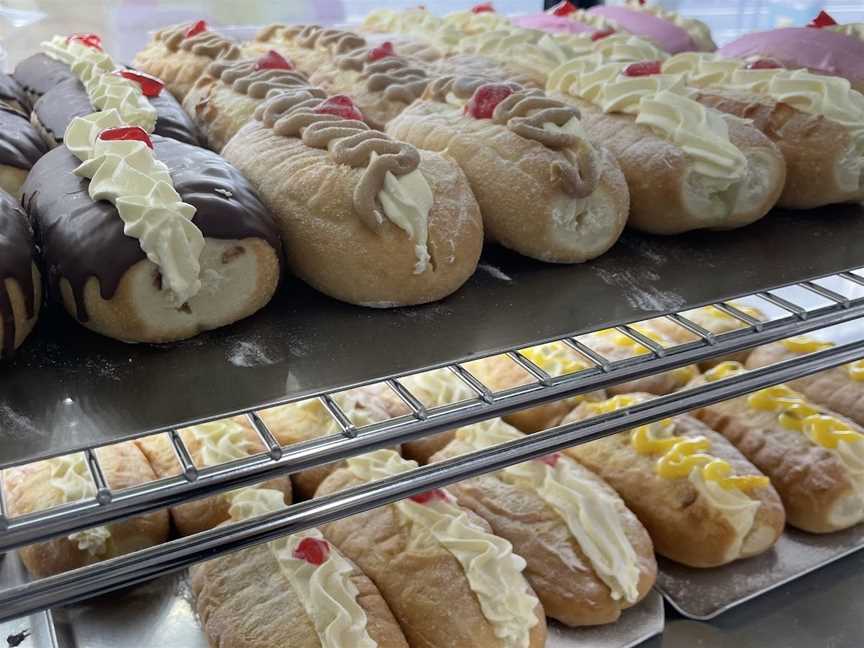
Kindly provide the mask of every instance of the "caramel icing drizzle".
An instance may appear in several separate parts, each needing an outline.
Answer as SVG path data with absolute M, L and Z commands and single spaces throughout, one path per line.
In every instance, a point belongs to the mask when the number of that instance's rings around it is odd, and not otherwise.
M 584 141 L 580 135 L 565 128 L 573 119 L 578 120 L 581 115 L 579 109 L 549 97 L 539 90 L 526 89 L 516 83 L 506 83 L 515 91 L 498 104 L 493 112 L 491 121 L 508 129 L 523 138 L 535 141 L 547 148 L 561 151 L 567 160 L 552 162 L 552 173 L 564 192 L 575 198 L 586 198 L 594 191 L 599 180 L 599 166 L 594 149 Z M 466 103 L 480 86 L 490 83 L 489 79 L 481 77 L 461 77 L 445 76 L 431 81 L 425 96 L 435 101 L 446 101 L 451 94 Z
M 359 72 L 361 79 L 366 79 L 366 89 L 371 92 L 383 92 L 386 99 L 410 103 L 422 95 L 430 81 L 427 72 L 407 59 L 397 56 L 389 56 L 372 62 L 368 59 L 370 48 L 361 47 L 336 57 L 335 64 L 338 70 Z
M 238 62 L 227 61 L 220 59 L 210 64 L 207 69 L 207 74 L 220 80 L 227 85 L 231 86 L 232 90 L 255 99 L 264 99 L 271 90 L 283 90 L 300 87 L 308 86 L 308 78 L 302 73 L 296 70 L 274 69 L 255 69 L 256 60 L 246 60 Z
M 354 207 L 364 225 L 375 231 L 384 223 L 384 218 L 376 203 L 376 197 L 383 187 L 386 173 L 390 172 L 397 176 L 408 174 L 419 167 L 420 155 L 416 148 L 408 144 L 394 141 L 380 131 L 372 130 L 362 121 L 344 119 L 334 115 L 313 111 L 321 102 L 322 97 L 306 89 L 273 95 L 256 109 L 255 118 L 279 136 L 299 138 L 308 147 L 328 150 L 334 162 L 365 170 L 354 192 L 353 199 Z
M 190 37 L 186 37 L 186 31 L 190 28 L 190 23 L 186 23 L 165 28 L 156 33 L 155 38 L 163 42 L 169 51 L 185 50 L 197 55 L 205 56 L 214 59 L 218 58 L 235 59 L 240 57 L 241 51 L 237 44 L 223 36 L 213 31 L 207 30 Z
M 310 49 L 321 47 L 329 50 L 332 54 L 339 55 L 366 45 L 366 40 L 361 36 L 353 32 L 336 29 L 325 29 L 318 25 L 284 25 L 276 23 L 266 26 L 259 31 L 254 40 L 259 42 L 280 41 L 284 42 L 291 41 L 302 47 Z

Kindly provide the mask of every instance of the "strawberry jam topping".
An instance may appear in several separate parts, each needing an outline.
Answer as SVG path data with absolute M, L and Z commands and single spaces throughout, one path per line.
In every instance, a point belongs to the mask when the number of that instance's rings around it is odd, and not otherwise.
M 255 70 L 270 69 L 278 69 L 291 70 L 295 69 L 295 66 L 276 51 L 271 49 L 265 54 L 258 58 L 253 66 Z
M 783 67 L 779 62 L 773 59 L 765 58 L 761 58 L 750 62 L 744 67 L 747 69 L 778 69 Z
M 823 9 L 811 22 L 807 24 L 807 27 L 816 28 L 821 28 L 834 26 L 838 24 L 834 18 Z
M 153 144 L 147 132 L 142 128 L 138 126 L 126 126 L 107 129 L 100 132 L 97 138 L 104 141 L 113 141 L 117 140 L 132 141 L 140 141 L 146 144 L 149 148 L 153 149 Z
M 113 75 L 120 76 L 136 83 L 141 87 L 144 96 L 149 97 L 155 97 L 159 95 L 164 87 L 164 83 L 156 77 L 139 71 L 124 69 L 120 69 L 112 72 Z
M 345 119 L 352 120 L 364 121 L 364 116 L 356 106 L 351 98 L 346 95 L 335 95 L 322 101 L 318 106 L 313 109 L 313 112 L 321 114 L 331 114 Z
M 475 91 L 468 103 L 465 105 L 464 112 L 469 115 L 477 119 L 487 119 L 491 118 L 495 109 L 498 104 L 509 96 L 514 92 L 513 88 L 509 85 L 500 83 L 492 83 L 479 86 Z
M 495 12 L 495 10 L 491 2 L 486 2 L 475 5 L 471 8 L 471 12 L 475 14 Z
M 658 60 L 651 60 L 649 61 L 642 61 L 629 64 L 623 69 L 622 74 L 629 77 L 639 77 L 660 74 L 662 70 L 662 63 Z
M 208 26 L 205 20 L 198 20 L 189 27 L 186 31 L 184 35 L 186 38 L 190 38 L 196 35 L 208 30 Z
M 425 504 L 432 501 L 439 500 L 446 501 L 448 498 L 446 492 L 442 489 L 435 489 L 420 493 L 410 496 L 409 499 L 420 504 Z
M 330 549 L 329 543 L 324 540 L 310 537 L 306 537 L 299 542 L 293 553 L 295 559 L 303 560 L 313 565 L 318 566 L 324 563 L 327 559 L 329 555 Z
M 596 31 L 591 34 L 591 41 L 598 41 L 610 36 L 614 34 L 616 30 L 609 28 L 597 31 Z
M 568 0 L 564 0 L 553 6 L 549 11 L 549 14 L 560 17 L 565 17 L 577 11 L 577 6 Z
M 537 458 L 537 460 L 551 467 L 555 467 L 561 458 L 561 454 L 557 452 L 546 455 Z
M 76 41 L 83 45 L 97 50 L 102 52 L 102 44 L 101 37 L 94 33 L 76 33 L 67 37 L 66 42 Z
M 395 53 L 393 43 L 389 41 L 385 41 L 376 47 L 370 49 L 367 55 L 367 60 L 371 62 L 377 61 L 384 58 L 395 56 Z

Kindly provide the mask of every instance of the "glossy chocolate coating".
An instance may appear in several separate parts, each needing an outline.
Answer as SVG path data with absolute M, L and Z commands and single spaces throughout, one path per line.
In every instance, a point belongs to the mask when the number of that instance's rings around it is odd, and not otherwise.
M 45 93 L 36 103 L 33 109 L 41 125 L 57 143 L 61 143 L 67 126 L 74 118 L 95 112 L 85 88 L 78 79 L 74 78 L 63 82 Z M 147 98 L 157 111 L 155 133 L 167 137 L 191 144 L 199 144 L 196 129 L 192 121 L 179 103 L 167 90 L 163 90 L 159 95 Z
M 76 302 L 78 319 L 85 323 L 88 318 L 84 297 L 84 287 L 90 277 L 98 278 L 102 299 L 112 299 L 124 274 L 134 265 L 145 258 L 137 239 L 125 236 L 123 222 L 110 202 L 92 200 L 87 192 L 89 180 L 73 174 L 80 161 L 62 144 L 44 156 L 30 173 L 23 188 L 23 203 L 34 225 L 46 264 L 49 288 L 55 299 L 59 298 L 59 282 L 62 277 L 69 281 Z M 244 177 L 222 157 L 208 150 L 154 135 L 155 157 L 167 165 L 176 190 L 184 201 L 196 207 L 194 221 L 206 238 L 225 239 L 259 238 L 267 241 L 281 258 L 281 245 L 276 224 Z
M 0 74 L 0 102 L 9 102 L 16 103 L 25 111 L 29 111 L 32 107 L 30 99 L 27 94 L 17 81 L 11 75 L 5 74 Z
M 35 314 L 35 292 L 33 282 L 32 265 L 34 257 L 34 246 L 32 233 L 27 217 L 15 199 L 0 189 L 0 315 L 3 321 L 3 345 L 0 349 L 0 358 L 9 356 L 14 349 L 16 334 L 15 320 L 6 284 L 7 278 L 16 281 L 24 297 L 27 316 L 30 320 Z
M 55 86 L 67 80 L 76 78 L 67 64 L 52 58 L 43 53 L 37 53 L 23 60 L 16 65 L 13 75 L 26 92 L 39 97 Z
M 25 115 L 18 111 L 0 104 L 0 165 L 4 165 L 29 170 L 48 149 L 47 145 Z

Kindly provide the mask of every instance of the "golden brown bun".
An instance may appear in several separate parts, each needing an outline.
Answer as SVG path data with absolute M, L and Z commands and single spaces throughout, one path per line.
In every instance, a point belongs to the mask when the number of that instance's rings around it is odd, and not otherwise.
M 628 193 L 624 177 L 614 160 L 602 148 L 597 152 L 600 180 L 596 189 L 583 202 L 567 195 L 555 179 L 554 165 L 567 161 L 564 152 L 550 149 L 538 142 L 517 135 L 505 126 L 463 115 L 462 109 L 430 100 L 417 100 L 387 125 L 387 132 L 393 137 L 427 150 L 442 152 L 453 157 L 463 169 L 482 212 L 487 237 L 521 254 L 543 261 L 561 263 L 583 262 L 601 255 L 616 242 L 626 222 L 629 205 Z M 569 213 L 563 215 L 553 213 L 559 207 Z
M 698 417 L 724 435 L 755 465 L 769 477 L 783 501 L 789 525 L 814 533 L 827 533 L 849 527 L 864 520 L 864 500 L 857 492 L 851 475 L 836 456 L 812 442 L 802 433 L 784 428 L 778 421 L 777 413 L 749 408 L 746 395 L 728 401 L 705 407 L 697 412 Z M 860 427 L 849 421 L 854 430 L 862 432 Z M 701 378 L 694 381 L 695 386 L 705 381 Z
M 206 498 L 194 500 L 175 506 L 170 509 L 173 522 L 180 535 L 189 535 L 213 528 L 230 518 L 229 511 L 232 495 L 237 491 L 230 491 Z M 160 479 L 181 474 L 182 469 L 169 438 L 165 433 L 142 438 L 135 441 Z M 194 436 L 190 427 L 178 431 L 196 466 L 200 468 L 206 467 L 202 455 L 203 443 Z M 229 420 L 239 424 L 244 428 L 246 440 L 250 443 L 248 456 L 264 452 L 265 448 L 260 438 L 245 416 L 237 416 Z M 284 492 L 286 503 L 291 503 L 292 499 L 291 483 L 288 476 L 274 478 L 258 486 Z
M 165 86 L 178 101 L 182 102 L 195 83 L 204 73 L 207 67 L 213 62 L 212 58 L 185 50 L 169 51 L 163 42 L 154 39 L 144 49 L 137 53 L 133 61 L 134 67 L 159 78 L 164 82 Z
M 84 301 L 88 318 L 82 325 L 103 335 L 124 341 L 158 343 L 186 339 L 204 331 L 228 325 L 255 313 L 269 302 L 279 284 L 280 266 L 276 251 L 263 239 L 224 240 L 207 238 L 200 258 L 202 278 L 211 270 L 223 278 L 216 295 L 206 287 L 187 302 L 188 308 L 179 309 L 171 303 L 170 291 L 162 290 L 154 278 L 158 276 L 158 268 L 151 260 L 143 259 L 127 270 L 110 300 L 103 299 L 97 277 L 90 277 L 84 287 Z M 71 285 L 62 277 L 60 287 L 63 304 L 70 315 L 77 318 L 77 308 Z
M 500 391 L 536 382 L 528 372 L 505 355 L 498 355 L 467 363 L 465 367 L 476 377 L 493 391 Z M 557 401 L 518 411 L 503 417 L 504 421 L 526 433 L 532 433 L 547 429 L 556 425 L 583 399 L 582 395 Z M 601 399 L 606 395 L 601 391 L 584 395 L 593 400 Z M 574 350 L 573 357 L 579 360 L 579 356 Z
M 698 92 L 693 98 L 705 105 L 742 118 L 751 120 L 755 126 L 778 146 L 785 160 L 787 172 L 786 181 L 777 205 L 788 208 L 805 209 L 841 202 L 856 202 L 864 200 L 864 180 L 860 176 L 853 181 L 842 179 L 841 167 L 852 146 L 850 129 L 821 115 L 810 115 L 768 96 L 743 94 L 710 88 Z
M 753 525 L 741 542 L 729 521 L 702 496 L 688 479 L 664 479 L 656 473 L 657 456 L 637 453 L 630 444 L 629 431 L 570 448 L 566 452 L 602 478 L 618 493 L 647 529 L 658 554 L 692 567 L 713 567 L 761 553 L 771 548 L 784 528 L 784 511 L 779 497 L 771 486 L 752 490 L 747 495 L 760 502 Z M 684 415 L 674 417 L 676 435 L 685 437 L 706 436 L 711 442 L 711 454 L 730 463 L 736 474 L 759 475 L 759 471 L 724 437 L 693 417 Z M 594 415 L 583 404 L 575 408 L 565 419 L 565 423 L 589 418 Z
M 211 646 L 225 648 L 319 648 L 322 644 L 300 598 L 282 573 L 273 552 L 264 544 L 239 551 L 193 566 L 190 571 L 192 591 L 196 597 L 196 611 Z M 357 602 L 366 612 L 368 635 L 382 648 L 408 648 L 404 636 L 390 610 L 371 581 L 356 568 L 349 578 L 358 589 Z
M 42 289 L 41 274 L 35 262 L 32 265 L 32 278 L 34 294 L 34 305 L 33 316 L 28 318 L 26 300 L 17 280 L 10 278 L 6 278 L 4 283 L 8 295 L 14 321 L 13 326 L 14 334 L 13 350 L 18 349 L 30 334 L 37 323 L 42 303 Z M 3 358 L 5 328 L 2 314 L 0 314 L 0 359 Z
M 317 438 L 338 434 L 340 430 L 335 421 L 318 399 L 274 407 L 259 411 L 258 415 L 281 445 L 286 446 Z M 359 388 L 332 396 L 336 402 L 356 425 L 364 425 L 385 420 L 392 417 L 383 399 L 383 389 L 373 386 Z M 323 465 L 290 475 L 296 497 L 300 499 L 312 498 L 322 481 L 337 468 L 345 464 L 343 462 Z
M 169 531 L 168 513 L 163 509 L 153 512 L 127 519 L 107 525 L 110 535 L 105 544 L 105 551 L 96 554 L 80 549 L 76 541 L 65 536 L 22 548 L 18 551 L 22 561 L 32 575 L 40 578 L 74 569 L 167 542 Z M 50 484 L 51 459 L 4 470 L 3 479 L 9 515 L 14 517 L 64 504 L 62 492 Z M 158 479 L 145 457 L 132 441 L 96 449 L 96 453 L 108 486 L 117 491 Z
M 458 560 L 440 545 L 413 547 L 410 529 L 400 523 L 395 505 L 387 505 L 327 524 L 321 529 L 327 539 L 355 563 L 374 583 L 398 620 L 412 648 L 470 647 L 475 648 L 503 648 L 502 642 L 495 636 L 492 626 L 483 614 L 478 600 Z M 355 477 L 348 468 L 340 468 L 332 473 L 321 485 L 317 494 L 322 496 L 365 483 Z M 531 630 L 529 648 L 539 648 L 545 645 L 546 627 L 543 609 L 538 601 L 536 611 L 538 622 Z M 473 522 L 490 532 L 490 527 L 485 521 L 468 511 Z
M 484 56 L 475 54 L 460 54 L 440 59 L 431 65 L 432 72 L 442 75 L 473 76 L 481 76 L 496 81 L 511 81 L 530 88 L 544 89 L 546 82 L 546 72 L 538 68 L 533 69 L 520 65 L 518 61 L 508 62 L 500 62 Z
M 459 288 L 474 272 L 482 247 L 482 220 L 464 175 L 452 160 L 440 155 L 423 153 L 419 169 L 432 188 L 434 202 L 428 216 L 428 246 L 432 260 L 424 272 L 413 274 L 417 261 L 414 246 L 403 230 L 387 220 L 377 232 L 364 225 L 354 209 L 353 193 L 365 169 L 335 164 L 326 150 L 307 147 L 300 139 L 283 137 L 255 120 L 242 128 L 223 150 L 223 155 L 247 177 L 269 210 L 273 212 L 282 231 L 287 263 L 294 273 L 321 292 L 346 302 L 373 307 L 388 307 L 426 303 L 444 298 Z M 320 200 L 322 187 L 327 187 L 326 200 Z
M 608 586 L 599 578 L 562 517 L 537 492 L 506 483 L 493 472 L 448 486 L 448 491 L 456 497 L 460 505 L 472 511 L 488 522 L 495 534 L 508 540 L 513 546 L 515 552 L 526 560 L 525 576 L 537 594 L 548 616 L 570 626 L 581 626 L 611 623 L 619 618 L 622 610 L 633 605 L 624 600 L 614 600 Z M 640 572 L 638 602 L 649 592 L 656 578 L 656 565 L 651 540 L 644 528 L 612 489 L 597 476 L 573 461 L 574 469 L 597 490 L 614 500 L 626 535 L 637 554 Z M 432 458 L 432 462 L 442 461 L 472 451 L 472 446 L 461 441 L 458 436 Z
M 752 126 L 727 117 L 730 140 L 748 158 L 749 166 L 744 187 L 749 199 L 736 201 L 711 200 L 688 180 L 691 163 L 682 148 L 656 135 L 650 127 L 636 123 L 633 115 L 604 113 L 591 103 L 566 95 L 559 95 L 561 99 L 582 110 L 585 130 L 592 141 L 607 148 L 616 158 L 626 178 L 631 197 L 630 226 L 647 232 L 659 234 L 674 234 L 697 229 L 729 229 L 747 225 L 763 217 L 776 203 L 783 188 L 785 177 L 785 165 L 779 149 L 766 137 Z
M 195 83 L 183 100 L 183 107 L 192 118 L 206 139 L 208 147 L 219 152 L 231 137 L 247 122 L 251 119 L 260 100 L 251 98 L 247 95 L 236 92 L 229 86 L 205 72 Z
M 844 365 L 806 376 L 788 383 L 792 389 L 801 393 L 814 402 L 851 419 L 859 425 L 864 425 L 864 382 L 854 380 L 849 376 L 848 367 Z M 797 357 L 801 355 L 788 350 L 780 341 L 755 348 L 748 357 L 746 363 L 747 368 L 756 368 Z

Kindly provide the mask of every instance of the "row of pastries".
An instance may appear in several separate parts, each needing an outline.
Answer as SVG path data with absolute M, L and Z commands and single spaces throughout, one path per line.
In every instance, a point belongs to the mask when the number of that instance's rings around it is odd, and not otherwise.
M 584 263 L 608 251 L 627 226 L 658 234 L 745 226 L 765 216 L 776 205 L 797 210 L 864 198 L 864 98 L 852 54 L 864 45 L 860 25 L 836 25 L 828 17 L 809 28 L 778 30 L 747 40 L 751 49 L 715 48 L 704 24 L 640 3 L 580 12 L 565 3 L 540 16 L 509 19 L 485 4 L 439 19 L 423 9 L 373 12 L 356 32 L 305 25 L 270 25 L 246 43 L 235 42 L 200 21 L 160 29 L 128 68 L 113 60 L 96 34 L 57 35 L 0 80 L 0 185 L 9 194 L 0 203 L 3 229 L 26 217 L 34 234 L 0 241 L 20 249 L 0 266 L 0 349 L 8 356 L 33 328 L 42 299 L 31 265 L 45 277 L 48 296 L 89 329 L 126 342 L 167 342 L 232 323 L 266 306 L 286 270 L 332 298 L 378 308 L 433 302 L 456 291 L 475 271 L 484 241 L 497 243 L 523 255 L 549 263 Z M 780 46 L 803 30 L 825 53 L 820 67 L 806 56 L 796 59 Z
M 809 533 L 831 533 L 864 521 L 864 363 L 857 362 L 590 442 L 197 565 L 190 572 L 201 626 L 213 646 L 422 646 L 467 645 L 522 648 L 545 645 L 545 618 L 575 627 L 613 623 L 648 593 L 657 575 L 656 554 L 696 569 L 714 568 L 771 550 L 786 524 Z M 762 346 L 749 354 L 675 372 L 665 383 L 651 377 L 424 438 L 292 475 L 20 549 L 24 564 L 35 577 L 49 575 L 163 542 L 172 534 L 183 536 L 280 510 L 294 501 L 322 496 L 519 438 L 557 424 L 581 421 L 656 397 L 831 346 L 814 338 L 799 337 Z M 95 496 L 84 455 L 71 455 L 3 472 L 10 515 L 19 515 Z M 182 472 L 170 439 L 162 434 L 97 450 L 109 486 L 120 489 Z M 179 433 L 197 467 L 213 466 L 266 451 L 262 441 L 244 416 L 181 429 Z M 339 428 L 322 403 L 314 399 L 257 412 L 281 445 L 337 434 Z M 383 383 L 336 394 L 335 401 L 357 427 L 405 415 L 410 410 Z M 429 409 L 473 398 L 475 393 L 451 371 L 437 370 L 401 378 L 403 385 Z M 553 376 L 582 371 L 588 361 L 567 345 L 551 343 L 525 349 L 523 355 Z M 530 377 L 506 355 L 469 362 L 466 368 L 496 391 L 524 384 Z M 649 352 L 645 347 L 613 330 L 586 335 L 616 360 Z M 689 340 L 690 332 L 652 320 L 635 326 L 639 332 L 663 346 Z M 716 334 L 735 329 L 734 317 L 710 306 L 689 315 Z M 755 319 L 765 319 L 758 309 L 737 305 Z

